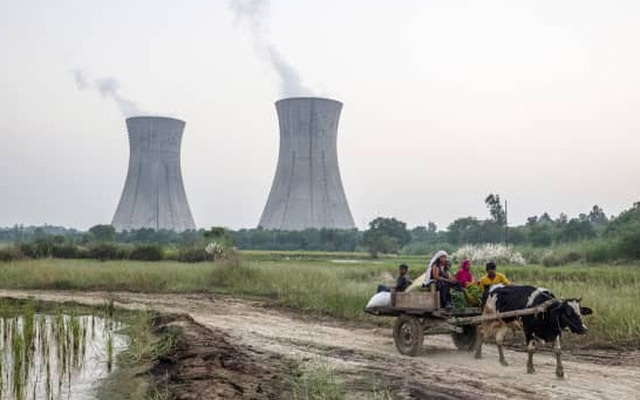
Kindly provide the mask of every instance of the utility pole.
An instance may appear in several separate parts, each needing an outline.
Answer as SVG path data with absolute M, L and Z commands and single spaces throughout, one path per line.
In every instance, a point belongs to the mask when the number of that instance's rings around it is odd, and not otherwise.
M 507 201 L 505 198 L 505 217 L 504 236 L 504 242 L 505 246 L 507 245 L 508 241 L 508 228 L 507 209 Z

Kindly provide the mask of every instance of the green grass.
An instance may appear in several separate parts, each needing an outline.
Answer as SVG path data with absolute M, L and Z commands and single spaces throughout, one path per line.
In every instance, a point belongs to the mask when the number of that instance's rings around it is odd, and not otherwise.
M 172 292 L 205 290 L 209 287 L 208 282 L 203 282 L 202 278 L 210 274 L 212 264 L 186 264 L 175 262 L 145 262 L 123 261 L 70 260 L 54 259 L 39 259 L 4 263 L 0 263 L 0 287 L 20 289 L 90 290 L 126 291 L 161 292 Z
M 0 287 L 18 289 L 53 289 L 158 292 L 208 292 L 261 297 L 288 308 L 354 320 L 385 321 L 365 314 L 361 311 L 379 283 L 394 284 L 390 276 L 395 276 L 398 264 L 404 262 L 410 265 L 410 275 L 416 276 L 423 272 L 426 259 L 419 257 L 398 257 L 373 260 L 333 253 L 275 252 L 250 252 L 242 261 L 234 260 L 228 262 L 187 264 L 174 262 L 152 262 L 72 260 L 27 260 L 0 264 Z M 559 297 L 583 297 L 583 304 L 594 309 L 595 314 L 587 318 L 586 322 L 590 329 L 589 342 L 601 345 L 613 344 L 640 347 L 640 268 L 628 266 L 575 266 L 553 267 L 531 266 L 498 266 L 514 283 L 537 285 L 548 288 Z M 473 267 L 474 276 L 479 277 L 482 267 Z
M 131 400 L 142 399 L 167 399 L 171 398 L 166 382 L 153 376 L 150 371 L 155 363 L 170 352 L 180 334 L 179 328 L 175 327 L 159 333 L 154 321 L 155 313 L 146 311 L 136 312 L 125 312 L 119 310 L 125 325 L 124 332 L 129 336 L 129 347 L 118 355 L 118 368 L 103 380 L 97 392 L 97 399 L 127 399 Z

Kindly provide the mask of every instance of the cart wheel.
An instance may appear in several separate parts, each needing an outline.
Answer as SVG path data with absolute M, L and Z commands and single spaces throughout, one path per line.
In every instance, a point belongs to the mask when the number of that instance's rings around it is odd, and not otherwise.
M 424 338 L 423 329 L 418 317 L 403 314 L 398 317 L 395 323 L 393 333 L 395 345 L 400 353 L 404 355 L 416 356 L 422 347 Z
M 475 325 L 463 325 L 463 333 L 452 332 L 451 335 L 454 343 L 459 350 L 463 350 L 470 351 L 474 349 L 477 337 L 477 330 Z

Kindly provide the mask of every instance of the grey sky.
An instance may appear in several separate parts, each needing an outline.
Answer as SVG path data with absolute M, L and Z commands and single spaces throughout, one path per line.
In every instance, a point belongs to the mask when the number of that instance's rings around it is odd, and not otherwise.
M 45 223 L 83 228 L 111 221 L 125 180 L 129 149 L 124 120 L 113 94 L 150 114 L 177 117 L 186 120 L 182 167 L 187 194 L 197 226 L 255 227 L 265 204 L 277 162 L 278 130 L 274 102 L 281 97 L 284 83 L 276 61 L 300 76 L 300 88 L 344 102 L 338 137 L 343 185 L 358 227 L 377 216 L 395 216 L 412 226 L 433 221 L 443 228 L 456 217 L 487 215 L 482 199 L 492 191 L 509 200 L 510 223 L 523 224 L 526 217 L 546 211 L 555 216 L 562 212 L 575 216 L 599 203 L 608 214 L 617 214 L 640 198 L 640 1 L 511 1 L 347 1 L 273 0 L 264 11 L 259 39 L 228 1 L 174 1 L 0 0 L 0 226 Z M 82 71 L 90 87 L 78 90 L 75 71 Z M 103 97 L 100 82 L 112 90 Z

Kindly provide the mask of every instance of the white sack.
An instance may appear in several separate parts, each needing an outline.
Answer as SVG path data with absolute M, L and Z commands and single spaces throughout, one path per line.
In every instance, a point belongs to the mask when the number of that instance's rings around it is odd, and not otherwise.
M 391 306 L 391 292 L 379 292 L 372 296 L 372 297 L 369 301 L 366 306 L 367 309 L 370 308 L 386 307 Z

